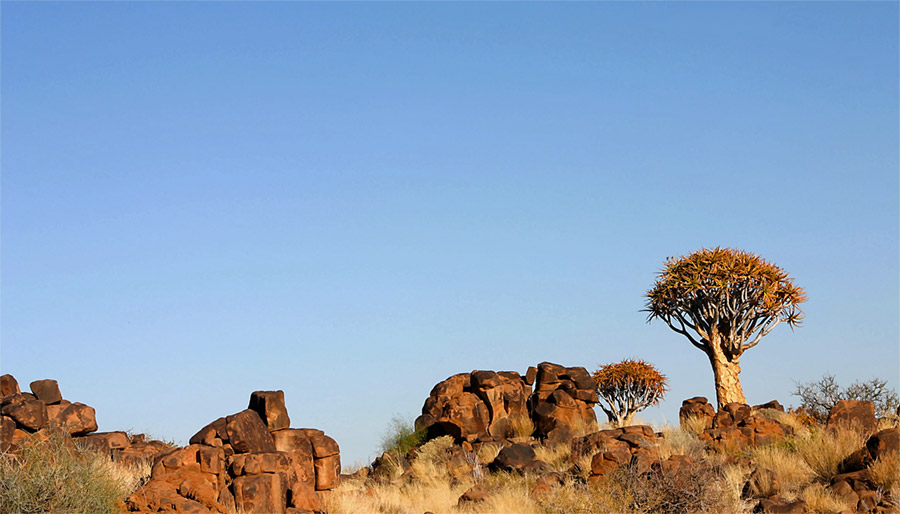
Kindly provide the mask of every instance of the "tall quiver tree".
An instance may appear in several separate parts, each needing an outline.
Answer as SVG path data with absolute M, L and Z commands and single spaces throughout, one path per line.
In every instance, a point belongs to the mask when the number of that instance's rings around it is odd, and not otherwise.
M 804 293 L 782 269 L 767 262 L 757 255 L 739 250 L 718 248 L 702 249 L 684 257 L 668 258 L 653 287 L 646 294 L 647 300 L 645 312 L 649 312 L 648 322 L 656 318 L 662 319 L 676 332 L 683 335 L 696 347 L 706 354 L 713 368 L 718 407 L 733 402 L 746 403 L 739 379 L 740 368 L 739 359 L 743 352 L 757 345 L 761 339 L 782 321 L 793 327 L 800 325 L 803 315 L 798 305 L 806 300 Z

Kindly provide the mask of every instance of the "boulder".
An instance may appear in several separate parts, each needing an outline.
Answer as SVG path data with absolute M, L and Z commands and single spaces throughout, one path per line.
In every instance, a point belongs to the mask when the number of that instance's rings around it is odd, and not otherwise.
M 900 453 L 900 428 L 889 428 L 880 431 L 871 436 L 866 443 L 866 448 L 871 459 L 874 460 L 884 457 L 891 453 Z
M 14 434 L 16 430 L 16 422 L 10 417 L 4 415 L 0 417 L 0 452 L 6 452 L 13 451 L 16 446 L 13 442 Z
M 486 488 L 483 484 L 476 484 L 476 485 L 467 490 L 458 500 L 458 507 L 462 507 L 466 504 L 473 503 L 482 503 L 490 496 Z
M 328 490 L 336 488 L 340 483 L 341 470 L 340 459 L 340 455 L 332 455 L 327 457 L 314 459 L 314 463 L 316 482 L 315 486 L 317 491 Z
M 339 447 L 335 440 L 328 436 L 323 434 L 319 435 L 317 434 L 309 438 L 309 439 L 314 457 L 318 459 L 328 457 L 339 454 Z
M 841 480 L 831 484 L 830 489 L 832 494 L 843 503 L 851 505 L 857 505 L 859 498 L 850 485 L 845 480 Z
M 225 430 L 229 443 L 236 453 L 265 452 L 275 451 L 274 439 L 260 417 L 255 411 L 248 409 L 226 417 Z
M 225 417 L 221 417 L 208 424 L 189 439 L 189 444 L 204 444 L 212 446 L 221 447 L 228 438 L 226 428 L 227 422 Z
M 752 409 L 753 410 L 770 409 L 782 412 L 786 412 L 784 408 L 777 400 L 773 400 L 766 403 L 753 406 Z
M 76 438 L 77 444 L 86 449 L 97 452 L 105 452 L 110 453 L 114 450 L 123 450 L 131 445 L 128 437 L 125 432 L 115 432 L 95 433 Z
M 0 409 L 0 413 L 13 419 L 19 426 L 31 431 L 36 431 L 47 426 L 48 422 L 47 407 L 45 403 L 37 399 L 20 394 L 15 396 L 12 402 L 5 405 Z
M 705 429 L 713 428 L 713 421 L 716 414 L 714 407 L 708 403 L 707 398 L 698 396 L 683 401 L 682 406 L 679 412 L 679 419 L 682 428 L 685 428 L 687 420 L 694 418 L 703 420 Z
M 280 514 L 285 512 L 286 506 L 286 485 L 284 476 L 280 474 L 261 474 L 257 475 L 240 476 L 235 478 L 232 485 L 235 503 L 239 512 Z
M 800 514 L 809 512 L 805 501 L 801 500 L 788 501 L 776 495 L 775 497 L 766 499 L 761 499 L 753 509 L 753 513 L 778 514 Z
M 11 375 L 9 374 L 5 374 L 0 377 L 0 397 L 4 397 L 13 395 L 21 393 L 17 380 Z
M 743 486 L 741 496 L 743 499 L 766 498 L 780 493 L 781 486 L 775 474 L 770 470 L 763 468 L 756 468 L 750 475 L 747 481 Z
M 57 381 L 55 380 L 47 379 L 31 382 L 30 388 L 33 394 L 40 400 L 49 405 L 52 404 L 58 403 L 63 400 Z
M 53 411 L 53 417 L 49 416 L 48 425 L 53 427 L 57 427 L 65 431 L 72 436 L 79 436 L 86 435 L 97 430 L 98 426 L 96 420 L 95 408 L 77 402 L 69 404 L 64 402 L 69 405 L 57 404 L 65 408 L 57 410 L 54 405 L 47 406 L 48 414 Z
M 837 402 L 830 411 L 827 419 L 826 426 L 835 428 L 839 427 L 859 430 L 865 433 L 871 434 L 877 429 L 877 421 L 874 410 L 874 403 L 870 401 L 846 400 L 842 400 Z
M 508 471 L 522 472 L 528 467 L 533 465 L 536 457 L 535 451 L 530 445 L 522 443 L 518 443 L 502 448 L 497 456 L 489 466 L 490 471 Z
M 285 404 L 284 393 L 281 389 L 276 391 L 256 391 L 251 394 L 249 405 L 249 409 L 256 412 L 266 425 L 269 431 L 274 431 L 290 427 L 290 419 Z

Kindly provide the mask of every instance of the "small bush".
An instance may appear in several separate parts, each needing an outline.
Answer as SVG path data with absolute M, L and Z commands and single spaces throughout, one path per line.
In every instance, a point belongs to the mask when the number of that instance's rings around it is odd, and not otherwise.
M 834 376 L 826 373 L 820 380 L 806 383 L 798 383 L 794 395 L 799 397 L 801 401 L 800 408 L 819 423 L 825 423 L 831 409 L 841 400 L 855 400 L 872 401 L 875 406 L 875 413 L 878 418 L 895 416 L 900 401 L 897 392 L 887 387 L 887 381 L 878 378 L 874 378 L 866 382 L 857 381 L 845 388 L 840 387 L 837 383 Z
M 630 504 L 627 512 L 637 512 L 650 514 L 683 513 L 736 512 L 743 511 L 743 505 L 735 504 L 720 471 L 713 467 L 703 463 L 698 463 L 675 473 L 660 472 L 650 473 L 641 473 L 635 466 L 623 466 L 609 476 L 621 487 L 609 489 L 605 492 L 611 495 L 613 504 Z
M 7 513 L 67 512 L 76 513 L 114 513 L 119 511 L 125 496 L 130 493 L 133 480 L 129 473 L 117 468 L 106 456 L 77 449 L 66 435 L 60 432 L 53 432 L 46 441 L 32 435 L 26 440 L 17 454 L 0 453 L 0 511 Z
M 423 430 L 416 430 L 412 422 L 400 416 L 394 416 L 391 421 L 388 427 L 382 435 L 381 442 L 381 451 L 388 454 L 392 454 L 397 457 L 405 456 L 410 450 L 426 441 L 426 432 Z

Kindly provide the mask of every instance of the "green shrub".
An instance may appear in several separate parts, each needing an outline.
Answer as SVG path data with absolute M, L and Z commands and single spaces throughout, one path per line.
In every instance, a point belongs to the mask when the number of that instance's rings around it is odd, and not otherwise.
M 398 416 L 394 416 L 391 421 L 388 427 L 382 435 L 381 442 L 381 451 L 398 457 L 406 455 L 410 450 L 426 441 L 426 434 L 425 430 L 416 430 L 412 422 L 405 418 Z
M 33 436 L 28 438 L 17 453 L 0 453 L 0 513 L 33 513 L 56 512 L 79 513 L 119 513 L 124 497 L 129 493 L 128 484 L 117 475 L 114 465 L 106 456 L 77 449 L 66 435 L 54 432 L 47 441 Z

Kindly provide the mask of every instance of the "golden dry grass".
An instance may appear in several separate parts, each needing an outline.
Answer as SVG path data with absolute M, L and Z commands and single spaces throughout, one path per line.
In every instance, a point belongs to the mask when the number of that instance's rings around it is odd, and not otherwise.
M 815 473 L 806 461 L 785 447 L 772 445 L 754 448 L 748 453 L 757 467 L 771 471 L 780 485 L 782 496 L 789 499 L 793 499 L 797 497 L 802 489 L 814 479 Z
M 660 459 L 664 460 L 673 455 L 685 455 L 695 459 L 703 458 L 706 453 L 706 446 L 704 442 L 700 440 L 694 432 L 681 428 L 666 426 L 661 429 L 662 437 L 657 438 L 657 443 Z
M 891 491 L 894 497 L 900 500 L 900 495 L 895 494 L 895 491 L 900 492 L 900 453 L 892 452 L 878 458 L 869 467 L 869 472 L 873 482 L 884 491 Z
M 535 458 L 542 461 L 548 465 L 549 471 L 558 472 L 566 472 L 572 467 L 571 452 L 571 446 L 567 444 L 557 444 L 553 445 L 542 445 L 535 448 Z
M 818 483 L 813 483 L 804 488 L 799 497 L 807 503 L 807 507 L 810 512 L 818 512 L 823 513 L 832 512 L 855 511 L 856 507 L 855 502 L 843 500 L 834 495 L 831 491 L 822 484 Z
M 840 429 L 836 430 L 816 428 L 812 428 L 794 438 L 794 444 L 798 455 L 805 461 L 817 477 L 827 481 L 839 473 L 839 464 L 852 453 L 865 445 L 866 437 L 856 430 Z

